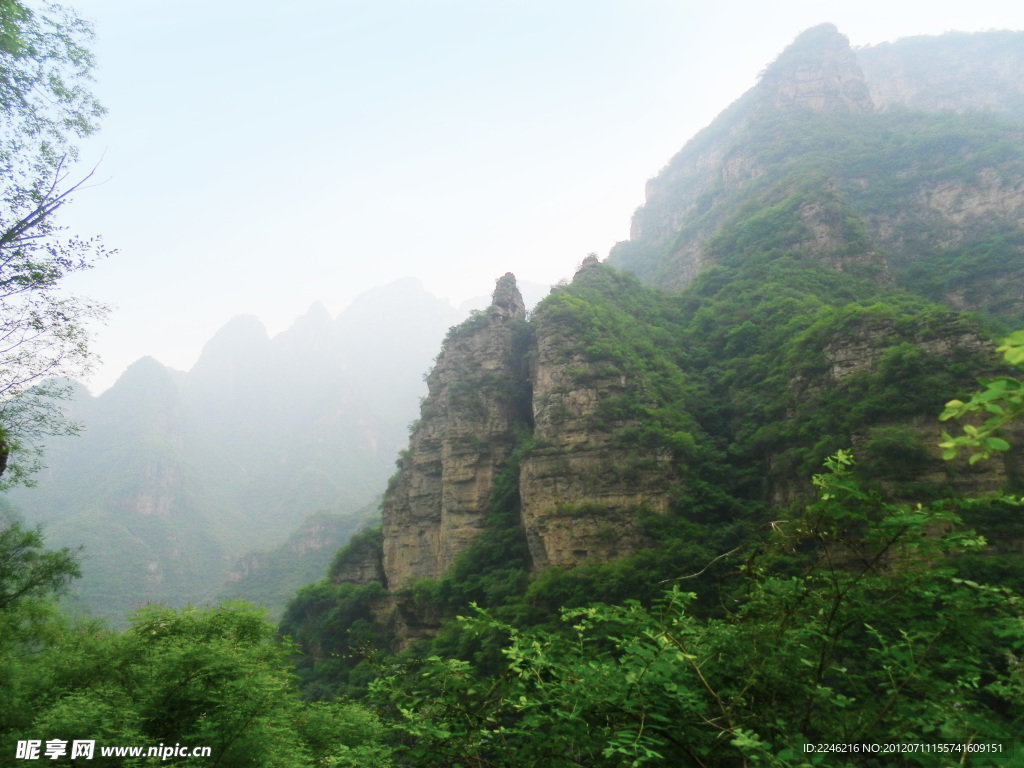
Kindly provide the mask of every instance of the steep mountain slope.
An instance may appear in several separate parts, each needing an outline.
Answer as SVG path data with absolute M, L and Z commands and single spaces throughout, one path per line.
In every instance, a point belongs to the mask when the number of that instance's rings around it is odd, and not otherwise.
M 1024 72 L 1024 33 L 916 39 L 854 53 L 833 26 L 827 24 L 804 32 L 764 73 L 760 82 L 685 146 L 647 186 L 647 203 L 634 214 L 630 240 L 613 249 L 608 263 L 634 272 L 645 281 L 680 289 L 691 283 L 702 267 L 738 245 L 715 239 L 727 227 L 748 221 L 743 237 L 750 243 L 769 229 L 780 245 L 807 245 L 840 269 L 866 271 L 959 310 L 980 310 L 1015 324 L 1023 320 L 1020 257 L 1024 250 L 1024 125 L 1020 121 L 1020 77 Z M 799 221 L 773 221 L 770 216 L 791 209 L 799 211 Z
M 212 599 L 218 603 L 231 600 L 241 600 L 265 607 L 270 617 L 275 620 L 280 617 L 287 603 L 299 588 L 317 579 L 329 565 L 338 549 L 346 545 L 356 532 L 379 519 L 379 501 L 375 500 L 358 511 L 341 514 L 322 511 L 308 515 L 286 541 L 276 547 L 251 551 L 236 560 Z
M 228 578 L 231 596 L 255 597 L 266 594 L 267 568 L 278 574 L 279 586 L 303 584 L 301 565 L 292 576 L 281 575 L 286 556 L 258 553 L 232 566 L 248 550 L 272 550 L 299 528 L 308 516 L 321 510 L 343 515 L 351 523 L 314 526 L 325 554 L 337 548 L 366 517 L 359 511 L 381 493 L 423 390 L 422 378 L 446 330 L 459 315 L 411 278 L 367 293 L 334 319 L 318 304 L 286 331 L 271 339 L 256 317 L 237 317 L 213 336 L 190 373 L 173 372 L 147 357 L 132 365 L 110 390 L 94 398 L 81 388 L 72 404 L 72 416 L 86 426 L 82 436 L 54 441 L 36 488 L 11 490 L 7 498 L 31 523 L 44 522 L 52 545 L 85 546 L 78 601 L 93 612 L 121 622 L 128 611 L 152 601 L 176 606 L 210 600 Z
M 488 497 L 498 470 L 507 461 L 527 420 L 523 364 L 525 305 L 511 274 L 499 279 L 491 307 L 448 335 L 442 352 L 427 379 L 429 395 L 411 437 L 409 449 L 400 460 L 397 482 L 390 488 L 382 508 L 384 537 L 383 560 L 389 583 L 398 589 L 422 578 L 437 578 L 446 572 L 459 552 L 481 532 Z
M 340 690 L 352 682 L 340 659 L 359 641 L 398 648 L 431 636 L 450 652 L 470 653 L 473 645 L 443 620 L 475 602 L 522 623 L 550 623 L 559 606 L 650 598 L 675 579 L 700 577 L 698 611 L 714 612 L 725 561 L 718 558 L 807 498 L 812 475 L 831 452 L 853 446 L 868 487 L 892 498 L 930 499 L 1019 484 L 1019 453 L 973 469 L 939 460 L 937 416 L 944 402 L 975 387 L 975 377 L 1000 371 L 989 340 L 994 328 L 1024 320 L 1024 274 L 1021 270 L 1024 136 L 1020 124 L 964 105 L 964 114 L 875 106 L 858 57 L 834 26 L 808 30 L 768 68 L 760 83 L 688 144 L 648 186 L 647 204 L 634 215 L 631 240 L 614 248 L 606 264 L 587 258 L 571 284 L 552 291 L 512 339 L 503 307 L 517 304 L 508 275 L 496 288 L 492 309 L 451 332 L 430 377 L 431 387 L 398 474 L 385 497 L 383 530 L 340 552 L 325 581 L 299 593 L 282 626 L 310 650 L 304 674 L 317 685 Z M 1022 576 L 1010 553 L 1022 532 L 983 515 L 971 523 L 998 536 L 987 567 Z
M 1009 117 L 1018 122 L 1024 122 L 1024 54 L 1021 32 L 995 31 L 984 34 L 950 33 L 939 36 L 912 37 L 859 49 L 855 53 L 866 79 L 873 104 L 880 110 L 913 110 L 993 113 Z

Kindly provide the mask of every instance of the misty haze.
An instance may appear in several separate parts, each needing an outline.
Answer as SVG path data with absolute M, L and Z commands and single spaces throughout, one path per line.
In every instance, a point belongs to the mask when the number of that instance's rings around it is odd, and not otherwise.
M 74 8 L 0 0 L 0 212 L 0 764 L 417 767 L 1013 766 L 1024 752 L 1024 460 L 1024 13 L 1015 6 L 903 8 L 825 4 L 814 10 L 741 4 L 701 10 L 665 3 L 542 6 L 309 3 L 297 8 L 85 0 Z

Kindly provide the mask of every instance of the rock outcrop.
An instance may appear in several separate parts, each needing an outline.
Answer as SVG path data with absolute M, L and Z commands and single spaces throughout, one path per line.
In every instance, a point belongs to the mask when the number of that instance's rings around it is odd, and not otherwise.
M 637 385 L 626 373 L 612 371 L 588 354 L 574 329 L 538 318 L 535 338 L 528 337 L 524 306 L 511 273 L 498 280 L 491 307 L 452 330 L 427 380 L 430 391 L 383 505 L 383 580 L 392 595 L 376 606 L 378 619 L 395 627 L 400 637 L 422 634 L 431 622 L 396 595 L 420 579 L 442 577 L 484 528 L 493 481 L 520 442 L 530 435 L 532 446 L 522 459 L 519 477 L 522 522 L 535 572 L 553 566 L 573 567 L 589 560 L 607 561 L 654 543 L 641 531 L 641 512 L 659 514 L 668 510 L 672 456 L 611 444 L 612 433 L 601 422 L 600 408 Z M 593 256 L 584 261 L 574 281 L 585 283 L 592 271 L 598 276 L 604 269 Z M 360 568 L 345 579 L 360 583 L 371 569 Z M 628 418 L 616 427 L 629 427 Z
M 831 24 L 823 24 L 803 32 L 764 72 L 757 90 L 759 109 L 783 110 L 793 108 L 807 109 L 813 112 L 835 114 L 872 112 L 874 107 L 864 75 L 847 39 Z
M 838 200 L 841 217 L 859 222 L 867 239 L 865 254 L 834 254 L 821 239 L 821 217 L 806 208 L 803 225 L 811 233 L 809 252 L 821 252 L 828 265 L 842 268 L 851 255 L 856 263 L 869 253 L 884 277 L 916 291 L 920 271 L 933 271 L 929 263 L 962 258 L 961 250 L 990 251 L 990 243 L 976 243 L 978 233 L 1005 229 L 1000 249 L 1024 234 L 1024 194 L 1018 160 L 1024 148 L 1024 132 L 1010 121 L 1024 122 L 1024 32 L 1007 32 L 916 38 L 854 51 L 834 26 L 827 24 L 805 31 L 765 70 L 759 82 L 688 143 L 646 187 L 646 203 L 634 213 L 629 240 L 614 248 L 608 262 L 669 290 L 685 289 L 706 265 L 715 262 L 714 239 L 745 205 L 768 209 L 808 190 L 809 173 L 818 174 L 817 186 Z M 1024 272 L 1007 267 L 1013 260 L 1004 259 L 1002 271 L 981 285 L 935 285 L 928 296 L 961 310 L 996 311 L 1007 321 L 1024 311 Z M 981 122 L 957 122 L 956 114 L 971 114 Z M 894 134 L 905 136 L 901 147 L 888 140 Z M 795 193 L 793 179 L 799 179 L 803 188 Z
M 382 555 L 382 536 L 380 527 L 364 531 L 352 537 L 348 544 L 338 553 L 327 577 L 335 584 L 349 583 L 362 586 L 374 583 L 384 584 L 385 580 Z
M 535 571 L 553 566 L 572 567 L 592 559 L 607 561 L 653 543 L 641 532 L 639 511 L 664 512 L 668 506 L 668 489 L 671 476 L 669 456 L 631 454 L 629 450 L 608 444 L 611 434 L 607 427 L 595 423 L 602 404 L 625 393 L 630 383 L 625 373 L 604 370 L 584 351 L 574 331 L 539 317 L 533 387 L 534 447 L 522 462 L 520 485 L 523 525 Z M 586 282 L 588 271 L 602 269 L 594 256 L 584 261 L 575 280 Z
M 464 324 L 451 330 L 427 379 L 429 393 L 421 407 L 421 416 L 410 437 L 409 448 L 398 463 L 400 471 L 383 504 L 383 565 L 388 588 L 401 589 L 422 578 L 439 578 L 482 529 L 493 478 L 515 448 L 518 431 L 529 421 L 527 384 L 520 346 L 525 326 L 525 307 L 511 272 L 498 280 L 489 310 L 475 314 Z

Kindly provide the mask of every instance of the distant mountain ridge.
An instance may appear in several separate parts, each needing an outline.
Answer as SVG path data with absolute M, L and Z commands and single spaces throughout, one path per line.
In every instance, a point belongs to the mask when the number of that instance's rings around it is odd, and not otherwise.
M 322 511 L 365 519 L 364 507 L 381 493 L 425 389 L 422 379 L 446 330 L 462 316 L 450 304 L 426 292 L 419 280 L 409 278 L 371 290 L 334 318 L 317 302 L 287 330 L 271 339 L 257 317 L 243 316 L 232 319 L 209 340 L 195 366 L 187 373 L 172 371 L 148 356 L 131 365 L 110 389 L 95 398 L 79 386 L 71 405 L 71 415 L 86 426 L 81 436 L 52 441 L 36 488 L 11 490 L 6 497 L 31 523 L 44 522 L 51 545 L 84 545 L 84 577 L 79 586 L 79 601 L 91 610 L 120 622 L 127 611 L 149 602 L 180 605 L 212 599 L 237 558 L 252 549 L 269 550 L 282 543 L 311 514 Z M 326 543 L 333 549 L 345 542 L 332 540 Z M 313 529 L 335 532 L 337 525 Z M 234 596 L 240 587 L 236 568 Z

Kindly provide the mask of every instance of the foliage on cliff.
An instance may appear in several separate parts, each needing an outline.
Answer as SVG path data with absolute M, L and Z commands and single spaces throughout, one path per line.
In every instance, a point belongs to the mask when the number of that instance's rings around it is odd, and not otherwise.
M 897 284 L 937 302 L 984 312 L 1014 327 L 1024 321 L 1024 306 L 1012 288 L 1023 277 L 1018 266 L 1024 242 L 1020 216 L 1023 204 L 1017 182 L 1024 170 L 1024 127 L 996 115 L 893 111 L 862 114 L 820 114 L 805 112 L 755 112 L 728 134 L 709 156 L 721 157 L 704 179 L 666 169 L 662 195 L 649 203 L 647 217 L 682 218 L 678 228 L 649 225 L 653 233 L 616 245 L 608 263 L 633 272 L 650 284 L 686 285 L 680 275 L 688 263 L 715 263 L 731 244 L 753 244 L 759 234 L 767 234 L 777 244 L 810 246 L 834 258 L 863 255 L 854 269 L 869 277 L 884 261 Z M 771 227 L 773 214 L 797 202 L 825 209 L 789 219 L 784 228 Z M 701 146 L 695 141 L 678 160 L 694 163 Z M 724 232 L 743 221 L 743 233 Z M 672 184 L 697 185 L 680 191 Z M 677 213 L 678 199 L 689 204 Z M 804 199 L 794 200 L 796 190 Z
M 702 620 L 690 610 L 696 596 L 673 587 L 648 607 L 631 600 L 618 606 L 598 604 L 562 612 L 563 632 L 528 630 L 499 621 L 483 610 L 460 622 L 464 633 L 503 636 L 502 664 L 490 674 L 471 662 L 435 656 L 422 660 L 408 676 L 387 674 L 372 685 L 374 699 L 392 709 L 396 731 L 406 736 L 400 748 L 415 765 L 656 766 L 817 765 L 823 756 L 807 753 L 806 746 L 822 744 L 947 744 L 947 763 L 1008 766 L 1021 721 L 1022 668 L 1018 658 L 1024 642 L 1020 599 L 1009 590 L 957 578 L 953 554 L 981 548 L 985 541 L 960 526 L 955 504 L 892 505 L 863 490 L 853 481 L 849 456 L 841 452 L 828 461 L 828 472 L 815 478 L 819 498 L 791 520 L 782 521 L 743 549 L 741 576 L 726 592 L 722 617 Z M 936 754 L 824 754 L 829 765 L 929 765 Z M 1000 752 L 964 755 L 970 744 L 994 745 Z
M 771 521 L 788 516 L 780 507 L 808 498 L 812 469 L 856 437 L 866 485 L 877 492 L 923 501 L 956 494 L 956 477 L 926 444 L 930 428 L 915 426 L 922 417 L 931 423 L 945 402 L 970 388 L 973 374 L 996 365 L 977 324 L 891 286 L 835 270 L 799 248 L 772 248 L 770 234 L 783 231 L 800 206 L 775 212 L 766 233 L 749 248 L 729 245 L 730 253 L 679 296 L 666 295 L 604 266 L 592 264 L 542 303 L 531 320 L 535 336 L 555 345 L 575 385 L 590 386 L 610 379 L 628 382 L 600 402 L 582 427 L 626 476 L 657 455 L 667 460 L 669 505 L 664 513 L 635 509 L 650 544 L 613 561 L 593 560 L 571 569 L 553 568 L 532 576 L 521 526 L 520 467 L 525 458 L 563 449 L 526 436 L 493 487 L 485 529 L 440 580 L 423 580 L 396 598 L 412 614 L 450 617 L 467 612 L 471 603 L 492 611 L 495 619 L 557 632 L 559 609 L 588 606 L 597 595 L 613 604 L 632 599 L 649 606 L 671 580 L 682 578 L 699 596 L 689 610 L 698 617 L 723 616 L 724 594 L 737 563 L 718 557 L 773 529 Z M 296 597 L 284 627 L 309 653 L 302 670 L 316 696 L 349 688 L 351 680 L 365 681 L 368 639 L 387 646 L 386 634 L 372 631 L 371 605 L 378 588 L 324 583 Z M 471 638 L 455 624 L 446 623 L 432 644 L 435 652 L 475 659 L 492 670 L 500 659 L 500 634 Z M 863 366 L 836 380 L 828 349 L 861 345 L 871 350 Z M 723 230 L 722 238 L 742 242 L 744 222 Z M 571 517 L 600 511 L 564 505 L 554 512 Z

